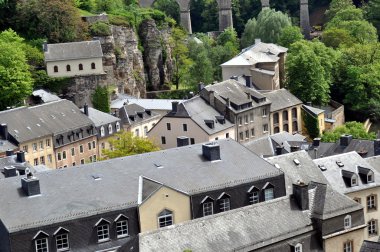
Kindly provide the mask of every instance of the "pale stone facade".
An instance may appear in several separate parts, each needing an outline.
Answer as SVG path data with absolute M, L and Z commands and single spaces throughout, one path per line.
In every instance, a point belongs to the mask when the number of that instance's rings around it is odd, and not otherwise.
M 25 153 L 25 160 L 32 165 L 44 165 L 52 169 L 56 168 L 56 163 L 53 145 L 52 135 L 41 138 L 31 140 L 33 141 L 24 142 L 19 144 L 20 150 L 23 150 Z
M 51 62 L 47 62 L 46 65 L 47 72 L 50 77 L 69 77 L 83 75 L 95 75 L 104 74 L 102 63 L 102 58 L 93 58 L 91 59 L 77 59 Z

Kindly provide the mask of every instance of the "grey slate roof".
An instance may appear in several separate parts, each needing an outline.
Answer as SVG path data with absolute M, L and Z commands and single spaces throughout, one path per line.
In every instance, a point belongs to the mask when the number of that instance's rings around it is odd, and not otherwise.
M 0 179 L 1 179 L 5 178 L 4 171 L 4 167 L 8 167 L 13 166 L 18 170 L 22 172 L 23 170 L 24 172 L 26 168 L 28 168 L 30 169 L 30 171 L 35 172 L 35 169 L 27 162 L 22 162 L 24 163 L 18 162 L 17 161 L 17 156 L 15 155 L 11 155 L 13 156 L 8 156 L 1 158 L 0 159 Z
M 64 99 L 31 107 L 22 107 L 0 112 L 0 123 L 7 123 L 9 132 L 19 143 L 50 135 L 57 135 L 70 130 L 90 125 L 92 125 L 92 121 L 80 111 L 76 105 L 70 101 Z
M 351 152 L 327 157 L 316 159 L 313 160 L 316 165 L 323 165 L 326 169 L 326 171 L 321 172 L 326 178 L 334 189 L 335 190 L 343 194 L 345 194 L 357 191 L 380 186 L 380 173 L 356 152 Z M 374 183 L 363 183 L 362 179 L 358 176 L 358 186 L 347 186 L 343 178 L 341 170 L 345 170 L 356 173 L 358 175 L 358 170 L 357 166 L 359 166 L 371 169 L 374 173 Z M 340 168 L 336 162 L 338 161 L 342 162 L 344 166 Z
M 308 211 L 300 211 L 297 206 L 294 200 L 288 196 L 261 203 L 201 218 L 160 229 L 160 230 L 139 234 L 139 246 L 140 252 L 157 251 L 175 252 L 182 251 L 189 249 L 194 252 L 208 252 L 247 251 L 251 251 L 265 246 L 291 237 L 309 232 L 313 229 Z
M 130 104 L 124 105 L 119 111 L 119 116 L 123 124 L 134 125 L 138 124 L 156 117 L 157 118 L 160 116 L 156 113 L 151 111 L 137 104 L 131 103 Z
M 101 45 L 99 40 L 90 41 L 74 42 L 67 43 L 47 44 L 48 51 L 44 52 L 46 62 L 54 61 L 58 61 L 78 59 L 82 59 L 99 58 L 103 57 Z
M 146 109 L 155 110 L 165 110 L 170 111 L 172 108 L 172 102 L 175 101 L 179 102 L 179 103 L 184 101 L 185 100 L 164 99 L 139 99 L 134 97 L 124 96 L 119 96 L 119 98 L 111 102 L 111 108 L 114 109 L 118 109 L 123 108 L 124 104 L 128 104 L 133 103 L 138 105 Z
M 58 96 L 46 91 L 42 89 L 40 89 L 38 90 L 33 91 L 32 95 L 35 96 L 37 96 L 41 98 L 42 102 L 46 103 L 49 102 L 54 101 L 62 99 L 58 97 Z
M 21 182 L 19 178 L 9 178 L 0 184 L 0 202 L 8 202 L 0 205 L 0 218 L 7 229 L 11 232 L 43 225 L 50 224 L 97 214 L 108 211 L 123 209 L 137 205 L 137 194 L 139 186 L 139 177 L 143 176 L 191 195 L 215 189 L 225 188 L 283 174 L 283 173 L 267 162 L 254 154 L 238 143 L 232 140 L 220 140 L 221 161 L 211 162 L 204 159 L 202 155 L 202 145 L 198 144 L 155 152 L 87 164 L 77 167 L 49 171 L 38 174 L 40 182 L 41 196 L 29 198 L 24 195 L 20 191 Z M 26 208 L 28 212 L 28 218 L 19 218 L 24 215 Z M 95 180 L 94 175 L 100 176 L 101 179 Z
M 0 139 L 0 153 L 3 153 L 7 151 L 8 150 L 16 150 L 18 147 L 10 142 L 11 141 L 5 140 Z
M 315 116 L 320 115 L 318 114 L 324 113 L 324 110 L 314 107 L 306 105 L 302 105 L 303 108 L 310 113 L 311 113 Z
M 370 157 L 364 159 L 374 168 L 380 173 L 380 156 L 374 156 Z
M 292 194 L 292 185 L 300 181 L 308 184 L 312 181 L 317 182 L 324 184 L 328 184 L 327 180 L 321 171 L 309 156 L 306 151 L 302 150 L 303 151 L 299 151 L 281 155 L 268 158 L 266 160 L 275 165 L 285 174 L 285 179 L 287 194 Z M 298 166 L 293 160 L 297 160 L 301 163 Z
M 120 122 L 121 120 L 118 118 L 107 113 L 103 112 L 91 107 L 88 107 L 88 118 L 94 123 L 95 127 L 99 127 L 103 125 L 107 125 L 110 123 Z M 84 112 L 84 110 L 82 107 L 81 111 Z
M 302 101 L 285 89 L 278 89 L 280 90 L 276 90 L 269 92 L 263 92 L 261 93 L 271 101 L 271 105 L 270 110 L 272 112 L 278 111 L 286 108 L 302 104 Z
M 380 252 L 380 242 L 376 242 L 372 241 L 364 240 L 361 247 L 360 252 Z
M 206 132 L 210 135 L 214 134 L 218 132 L 226 130 L 226 129 L 234 127 L 234 124 L 226 119 L 224 124 L 220 123 L 216 120 L 216 116 L 221 116 L 221 114 L 212 107 L 205 102 L 201 97 L 197 96 L 184 102 L 178 105 L 177 113 L 170 112 L 165 116 L 172 117 L 189 117 L 200 127 Z M 214 120 L 214 128 L 211 128 L 206 125 L 205 120 Z
M 349 144 L 348 146 L 344 146 L 340 145 L 340 141 L 339 140 L 335 143 L 331 143 L 329 148 L 323 152 L 321 151 L 323 150 L 318 149 L 319 154 L 324 156 L 325 157 L 343 153 L 347 153 L 353 151 L 360 153 L 362 157 L 367 157 L 374 156 L 374 141 L 370 140 L 356 139 L 352 139 Z

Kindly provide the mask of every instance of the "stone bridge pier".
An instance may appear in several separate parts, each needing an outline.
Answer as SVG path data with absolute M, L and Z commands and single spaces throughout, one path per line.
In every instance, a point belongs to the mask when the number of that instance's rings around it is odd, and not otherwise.
M 269 1 L 271 0 L 261 0 L 262 8 L 269 7 L 270 7 L 270 2 Z
M 231 0 L 217 0 L 219 11 L 219 31 L 224 31 L 225 29 L 229 27 L 233 27 L 232 11 Z

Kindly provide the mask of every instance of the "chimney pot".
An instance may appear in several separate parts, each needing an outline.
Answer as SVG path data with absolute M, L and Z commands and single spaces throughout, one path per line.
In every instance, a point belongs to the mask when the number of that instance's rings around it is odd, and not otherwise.
M 6 151 L 6 156 L 8 157 L 14 155 L 14 154 L 13 150 L 9 150 L 11 149 L 7 150 Z
M 313 146 L 317 147 L 321 144 L 320 143 L 321 138 L 314 138 L 313 141 Z
M 0 131 L 1 135 L 1 136 L 4 140 L 8 140 L 9 139 L 8 132 L 8 128 L 7 124 L 4 123 L 0 125 L 1 133 Z
M 181 137 L 177 137 L 177 147 L 180 147 L 189 145 L 189 138 L 185 136 L 179 136 Z
M 88 116 L 89 116 L 89 113 L 88 106 L 85 102 L 84 107 L 84 114 Z
M 352 135 L 343 134 L 345 135 L 341 135 L 340 140 L 340 144 L 341 146 L 345 146 L 345 147 L 349 145 L 352 139 Z
M 172 112 L 176 113 L 177 111 L 178 106 L 178 102 L 177 101 L 173 101 L 172 104 Z
M 218 143 L 207 143 L 202 145 L 202 153 L 205 158 L 210 161 L 220 160 L 220 147 Z
M 295 199 L 297 204 L 302 211 L 305 210 L 309 209 L 309 202 L 308 185 L 301 181 L 297 184 L 293 184 L 293 195 Z
M 22 163 L 26 162 L 25 161 L 25 153 L 23 151 L 19 151 L 18 153 L 17 151 L 17 162 Z
M 28 173 L 27 177 L 22 178 L 21 181 L 23 191 L 25 192 L 27 196 L 32 196 L 41 194 L 40 193 L 40 188 L 39 179 L 35 177 L 30 173 Z

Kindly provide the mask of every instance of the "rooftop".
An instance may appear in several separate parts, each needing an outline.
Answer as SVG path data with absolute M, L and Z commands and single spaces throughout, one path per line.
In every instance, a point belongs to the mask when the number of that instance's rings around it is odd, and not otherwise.
M 268 92 L 260 92 L 271 101 L 271 106 L 270 111 L 273 112 L 277 111 L 294 106 L 303 104 L 302 103 L 302 101 L 285 89 L 278 89 L 280 90 L 276 90 Z
M 103 112 L 91 107 L 88 107 L 88 118 L 94 123 L 95 127 L 99 127 L 103 125 L 108 125 L 106 124 L 113 123 L 119 121 L 120 121 L 120 119 L 107 113 Z M 82 107 L 81 111 L 84 112 L 84 110 Z
M 101 46 L 100 41 L 96 40 L 92 41 L 73 42 L 67 43 L 47 44 L 47 51 L 44 52 L 46 62 L 55 61 L 71 60 L 78 59 L 100 58 L 104 56 L 103 55 Z
M 133 103 L 131 103 L 124 105 L 119 111 L 119 116 L 123 123 L 123 124 L 134 125 L 143 122 L 152 118 L 157 117 L 158 119 L 159 115 L 158 114 L 137 104 Z
M 114 109 L 119 109 L 123 107 L 124 105 L 134 103 L 146 109 L 155 110 L 165 110 L 170 111 L 172 108 L 172 102 L 175 101 L 180 102 L 178 103 L 185 101 L 183 100 L 163 99 L 141 99 L 133 97 L 125 96 L 119 96 L 119 98 L 111 102 L 111 108 Z

